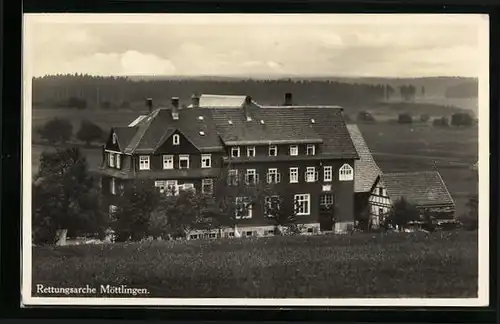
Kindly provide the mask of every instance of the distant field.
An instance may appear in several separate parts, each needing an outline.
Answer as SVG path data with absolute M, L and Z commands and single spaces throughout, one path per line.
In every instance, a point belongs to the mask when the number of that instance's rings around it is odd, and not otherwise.
M 150 293 L 147 297 L 204 298 L 364 298 L 410 297 L 471 298 L 477 297 L 478 281 L 478 261 L 477 232 L 455 232 L 417 233 L 357 234 L 350 236 L 340 236 L 334 235 L 237 239 L 223 239 L 211 241 L 172 241 L 137 243 L 120 243 L 100 246 L 92 245 L 57 247 L 33 247 L 33 285 L 40 284 L 53 287 L 83 287 L 87 284 L 98 288 L 100 284 L 121 285 L 148 289 Z

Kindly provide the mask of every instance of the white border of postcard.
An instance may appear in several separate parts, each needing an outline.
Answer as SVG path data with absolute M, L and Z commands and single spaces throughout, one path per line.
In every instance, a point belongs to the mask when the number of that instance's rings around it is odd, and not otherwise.
M 489 305 L 489 122 L 489 16 L 478 14 L 417 14 L 419 22 L 440 23 L 444 24 L 462 19 L 477 24 L 481 57 L 478 62 L 470 62 L 479 65 L 479 94 L 478 98 L 479 140 L 479 233 L 478 252 L 479 258 L 478 281 L 478 298 L 452 298 L 448 299 L 428 298 L 399 298 L 317 299 L 240 299 L 218 298 L 77 298 L 65 297 L 32 297 L 31 259 L 32 255 L 31 228 L 31 189 L 32 185 L 31 158 L 31 90 L 30 31 L 35 23 L 62 22 L 99 23 L 128 22 L 126 23 L 188 24 L 212 23 L 216 20 L 218 24 L 260 23 L 265 18 L 267 23 L 278 23 L 284 18 L 295 24 L 308 24 L 312 21 L 316 24 L 367 24 L 396 24 L 409 18 L 415 18 L 416 14 L 350 14 L 322 15 L 294 14 L 287 15 L 265 14 L 254 15 L 246 14 L 168 14 L 25 14 L 23 21 L 23 113 L 22 125 L 23 129 L 22 162 L 22 255 L 22 306 L 46 305 L 133 306 L 212 306 L 220 307 L 229 306 L 324 306 L 388 306 L 441 307 L 445 306 L 460 307 L 476 307 Z

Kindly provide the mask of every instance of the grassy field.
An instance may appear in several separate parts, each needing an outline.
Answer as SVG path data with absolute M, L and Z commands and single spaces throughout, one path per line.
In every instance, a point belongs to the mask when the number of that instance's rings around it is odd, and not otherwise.
M 216 297 L 239 298 L 308 298 L 439 297 L 443 298 L 476 297 L 478 277 L 477 232 L 456 231 L 429 234 L 421 233 L 357 234 L 350 236 L 318 236 L 276 237 L 253 239 L 223 239 L 211 241 L 191 241 L 132 243 L 125 244 L 54 247 L 33 247 L 33 285 L 42 284 L 46 286 L 67 287 L 117 285 L 149 289 L 149 297 L 180 297 L 203 298 Z

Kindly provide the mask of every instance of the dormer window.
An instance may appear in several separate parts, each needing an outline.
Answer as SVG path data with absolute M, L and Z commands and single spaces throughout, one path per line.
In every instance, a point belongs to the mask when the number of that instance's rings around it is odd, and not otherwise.
M 250 157 L 255 157 L 255 147 L 253 146 L 249 147 L 247 147 L 247 156 Z
M 342 181 L 352 181 L 353 179 L 353 168 L 348 164 L 344 164 L 339 170 L 339 180 Z
M 180 143 L 180 136 L 178 134 L 174 134 L 173 137 L 173 145 L 179 145 Z
M 231 157 L 240 157 L 240 148 L 238 147 L 232 147 L 231 150 Z
M 306 155 L 315 155 L 315 145 L 313 144 L 308 144 L 306 148 Z
M 275 145 L 270 145 L 269 148 L 269 156 L 277 156 L 277 151 L 278 153 L 277 146 Z
M 291 145 L 289 148 L 289 152 L 290 156 L 297 156 L 298 154 L 298 146 L 296 145 Z
M 112 142 L 113 144 L 117 144 L 117 135 L 114 133 L 113 132 L 112 138 Z

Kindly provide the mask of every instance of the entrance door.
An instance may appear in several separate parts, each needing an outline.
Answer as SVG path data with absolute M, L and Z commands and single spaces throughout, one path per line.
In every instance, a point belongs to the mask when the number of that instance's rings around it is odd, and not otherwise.
M 327 193 L 320 196 L 319 216 L 320 230 L 323 231 L 332 231 L 334 223 L 333 219 L 334 217 L 334 197 L 333 193 Z

